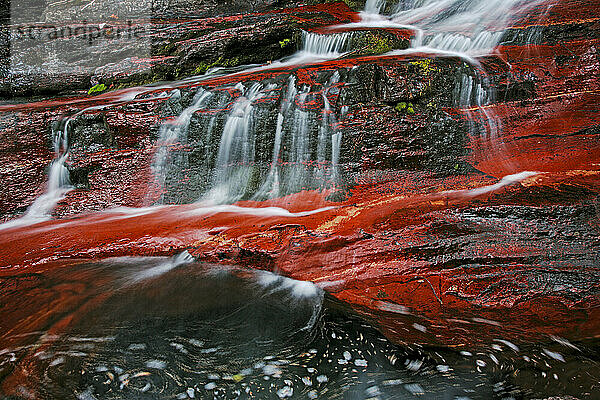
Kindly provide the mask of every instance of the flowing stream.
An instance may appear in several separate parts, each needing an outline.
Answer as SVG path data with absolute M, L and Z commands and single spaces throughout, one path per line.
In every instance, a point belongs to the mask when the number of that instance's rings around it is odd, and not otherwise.
M 277 260 L 293 254 L 307 240 L 302 233 L 285 236 L 309 221 L 337 208 L 319 203 L 287 209 L 274 201 L 308 191 L 335 192 L 346 179 L 341 161 L 346 148 L 340 125 L 346 122 L 348 107 L 338 107 L 337 98 L 348 83 L 346 73 L 335 70 L 318 83 L 291 73 L 283 79 L 247 80 L 214 87 L 189 79 L 197 85 L 188 93 L 172 84 L 165 104 L 177 110 L 158 127 L 150 179 L 145 208 L 113 210 L 64 222 L 61 226 L 35 229 L 51 238 L 55 231 L 88 223 L 94 229 L 106 223 L 138 225 L 151 221 L 163 229 L 149 243 L 175 250 L 185 239 L 198 246 L 213 242 L 218 263 L 231 255 L 219 252 L 218 245 L 237 239 L 230 219 L 263 227 L 275 217 L 282 220 L 263 232 L 267 247 L 289 240 L 284 253 L 264 251 L 265 272 L 235 266 L 197 262 L 186 250 L 173 257 L 104 257 L 105 243 L 119 250 L 119 237 L 95 231 L 102 242 L 80 256 L 86 261 L 46 258 L 59 267 L 39 270 L 23 279 L 23 291 L 6 276 L 6 325 L 0 332 L 7 345 L 0 349 L 0 376 L 24 398 L 133 399 L 137 398 L 204 399 L 212 398 L 385 399 L 526 399 L 534 395 L 595 387 L 598 367 L 592 356 L 599 353 L 595 342 L 572 343 L 558 336 L 544 336 L 544 340 L 515 342 L 511 332 L 502 332 L 502 322 L 473 317 L 467 321 L 446 317 L 434 322 L 399 304 L 389 302 L 383 290 L 368 300 L 388 317 L 399 320 L 408 343 L 392 345 L 371 323 L 325 292 L 338 286 L 354 295 L 328 263 L 335 264 L 337 246 L 355 246 L 360 254 L 360 239 L 374 235 L 361 229 L 333 241 L 327 230 L 331 224 L 347 222 L 367 207 L 360 203 L 349 205 L 338 218 L 316 222 L 313 233 L 333 255 L 316 268 L 327 279 L 304 282 L 278 275 Z M 460 57 L 472 71 L 461 75 L 452 95 L 455 107 L 466 111 L 469 134 L 495 142 L 493 151 L 504 151 L 496 142 L 503 130 L 499 118 L 487 109 L 496 96 L 477 58 L 494 53 L 513 14 L 543 3 L 537 0 L 367 0 L 359 22 L 338 26 L 349 31 L 330 33 L 303 32 L 303 47 L 291 58 L 242 72 L 262 71 L 291 65 L 318 64 L 347 55 L 362 28 L 399 28 L 414 32 L 410 48 L 391 53 L 420 57 L 440 54 Z M 65 119 L 52 134 L 54 155 L 45 192 L 34 201 L 22 218 L 0 225 L 0 230 L 49 219 L 58 203 L 73 189 L 69 177 L 69 153 L 74 126 L 83 113 L 130 102 L 150 88 L 127 94 L 107 105 L 89 107 Z M 480 345 L 429 347 L 410 344 L 412 335 L 427 335 L 431 325 L 469 332 L 485 331 L 491 341 Z M 472 189 L 444 190 L 423 195 L 423 202 L 437 206 L 450 199 L 472 199 L 540 175 L 534 171 L 521 171 Z M 370 266 L 354 261 L 348 276 L 368 275 Z M 123 239 L 123 248 L 147 245 L 142 237 Z M 223 225 L 203 232 L 216 214 L 223 215 Z M 255 207 L 251 202 L 267 200 L 269 204 Z M 246 256 L 240 244 L 238 261 Z M 475 124 L 476 112 L 485 122 Z M 391 265 L 389 275 L 399 273 Z
M 280 99 L 270 164 L 265 173 L 255 165 L 257 130 L 260 107 L 255 106 L 274 86 L 261 87 L 257 82 L 248 87 L 240 83 L 234 89 L 241 95 L 231 103 L 221 131 L 217 157 L 212 165 L 195 172 L 197 176 L 212 174 L 211 184 L 203 186 L 196 195 L 199 200 L 220 203 L 229 203 L 246 198 L 261 199 L 277 197 L 308 188 L 321 188 L 337 184 L 340 178 L 338 164 L 342 141 L 341 133 L 335 131 L 336 119 L 326 94 L 332 90 L 339 90 L 339 75 L 334 75 L 328 84 L 319 89 L 322 103 L 318 118 L 305 104 L 317 94 L 308 86 L 297 87 L 292 77 Z M 408 28 L 414 30 L 415 35 L 410 48 L 395 53 L 428 52 L 458 55 L 476 67 L 478 63 L 472 56 L 490 53 L 498 42 L 512 14 L 542 3 L 542 0 L 505 0 L 499 1 L 477 0 L 419 0 L 403 1 L 393 4 L 380 0 L 367 0 L 360 22 L 344 25 L 345 28 L 383 27 Z M 187 133 L 192 119 L 199 116 L 207 121 L 204 140 L 207 144 L 217 132 L 213 132 L 222 113 L 216 112 L 225 106 L 226 98 L 201 87 L 190 104 L 176 119 L 161 126 L 153 168 L 155 182 L 161 192 L 157 203 L 164 203 L 165 187 L 170 175 L 186 167 L 185 155 L 172 154 L 178 146 L 185 146 L 188 141 Z M 55 158 L 50 167 L 46 191 L 32 205 L 20 220 L 2 224 L 4 228 L 21 224 L 28 224 L 48 217 L 56 205 L 71 188 L 67 165 L 69 142 L 69 127 L 76 115 L 64 121 L 63 128 L 53 132 Z M 303 47 L 293 58 L 291 63 L 316 62 L 338 57 L 350 49 L 355 32 L 325 34 L 304 32 Z M 464 75 L 455 97 L 461 107 L 476 106 L 486 114 L 487 125 L 483 131 L 470 133 L 494 138 L 498 137 L 500 128 L 497 118 L 484 109 L 495 95 L 486 83 L 486 76 L 481 74 L 476 82 L 471 75 Z M 138 93 L 133 92 L 116 102 L 132 101 Z M 176 88 L 170 95 L 176 99 L 182 94 Z M 210 147 L 205 145 L 206 160 L 210 159 Z M 280 153 L 285 146 L 293 149 L 285 154 Z M 156 203 L 156 197 L 149 196 L 146 201 Z M 315 186 L 309 184 L 314 178 L 320 182 Z M 310 149 L 316 144 L 317 150 L 313 153 Z M 280 161 L 287 165 L 283 172 Z

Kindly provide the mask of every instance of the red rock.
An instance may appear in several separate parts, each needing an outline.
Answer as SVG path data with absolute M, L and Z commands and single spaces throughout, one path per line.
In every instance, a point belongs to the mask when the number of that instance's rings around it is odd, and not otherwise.
M 458 345 L 493 339 L 502 332 L 525 338 L 553 334 L 573 340 L 596 337 L 600 329 L 600 272 L 598 265 L 599 126 L 597 37 L 579 38 L 552 32 L 559 27 L 577 32 L 584 25 L 597 34 L 594 2 L 563 1 L 554 6 L 541 26 L 552 28 L 540 45 L 527 47 L 505 43 L 495 56 L 481 60 L 491 82 L 505 97 L 483 107 L 457 107 L 452 101 L 443 77 L 467 68 L 456 58 L 434 58 L 430 63 L 440 71 L 421 76 L 410 63 L 420 55 L 347 58 L 303 67 L 287 66 L 265 71 L 245 72 L 180 84 L 177 89 L 192 91 L 199 85 L 215 88 L 240 81 L 285 79 L 293 71 L 301 83 L 320 87 L 324 74 L 361 65 L 362 86 L 341 87 L 338 99 L 349 99 L 349 119 L 339 123 L 349 149 L 342 153 L 344 168 L 352 177 L 342 201 L 327 201 L 330 192 L 305 191 L 272 201 L 237 203 L 246 207 L 279 206 L 294 212 L 335 207 L 309 216 L 267 216 L 236 212 L 194 214 L 197 205 L 166 206 L 130 215 L 117 212 L 90 214 L 0 231 L 1 277 L 58 270 L 63 263 L 123 255 L 171 255 L 187 249 L 200 260 L 274 270 L 296 279 L 311 280 L 379 325 L 390 339 L 399 342 Z M 117 105 L 102 113 L 118 145 L 95 152 L 81 152 L 75 161 L 81 167 L 100 167 L 90 175 L 90 190 L 72 191 L 56 210 L 64 216 L 120 205 L 138 206 L 148 181 L 148 167 L 153 148 L 152 132 L 160 121 L 173 115 L 158 116 L 159 98 L 139 99 L 131 105 Z M 17 124 L 3 131 L 5 147 L 18 156 L 5 157 L 13 172 L 25 154 L 35 155 L 32 169 L 21 175 L 5 174 L 9 186 L 17 195 L 3 194 L 3 214 L 14 213 L 40 192 L 40 171 L 52 156 L 37 133 L 46 121 L 91 104 L 109 104 L 121 91 L 83 100 L 61 99 L 23 106 L 3 106 L 6 118 L 21 118 Z M 492 113 L 503 123 L 498 135 L 485 137 L 463 127 L 471 119 L 486 127 L 485 112 Z M 397 101 L 438 100 L 437 107 L 417 109 L 414 115 L 399 114 L 392 108 Z M 541 172 L 505 186 L 500 178 L 524 171 Z M 528 15 L 513 24 L 516 38 L 534 22 Z M 450 142 L 438 141 L 445 126 L 452 126 L 456 135 Z M 21 134 L 24 139 L 17 152 L 9 148 Z M 69 307 L 68 297 L 60 307 Z

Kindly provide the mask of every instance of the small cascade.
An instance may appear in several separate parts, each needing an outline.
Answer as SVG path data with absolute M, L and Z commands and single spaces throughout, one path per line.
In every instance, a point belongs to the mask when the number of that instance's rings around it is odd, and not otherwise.
M 72 187 L 69 178 L 69 172 L 65 164 L 69 153 L 69 144 L 68 137 L 69 125 L 72 119 L 67 119 L 63 128 L 53 131 L 53 136 L 54 160 L 50 167 L 46 192 L 35 200 L 25 214 L 24 219 L 38 219 L 47 218 L 56 205 Z
M 485 151 L 491 154 L 503 151 L 504 146 L 499 139 L 501 132 L 501 120 L 489 107 L 495 96 L 494 90 L 485 72 L 475 57 L 481 55 L 491 54 L 502 39 L 513 15 L 543 3 L 543 0 L 400 0 L 395 7 L 390 8 L 376 0 L 369 0 L 365 6 L 361 22 L 349 25 L 355 26 L 412 28 L 415 33 L 410 49 L 398 51 L 403 54 L 426 53 L 450 54 L 461 58 L 470 66 L 471 72 L 459 76 L 455 92 L 456 106 L 464 110 L 469 118 L 469 132 L 472 137 L 480 137 L 487 147 Z M 391 15 L 381 15 L 383 8 L 392 10 Z M 546 11 L 550 8 L 547 4 Z M 533 33 L 530 39 L 534 39 Z
M 158 143 L 159 147 L 155 154 L 152 167 L 153 173 L 159 187 L 163 188 L 166 180 L 171 168 L 175 165 L 182 169 L 184 160 L 173 160 L 174 152 L 171 150 L 178 145 L 184 145 L 187 141 L 188 130 L 192 116 L 199 110 L 206 107 L 215 94 L 201 88 L 195 96 L 191 105 L 183 110 L 183 111 L 173 122 L 164 124 L 160 127 Z M 175 90 L 171 97 L 173 99 L 177 99 L 181 98 L 180 90 Z M 162 192 L 160 202 L 164 202 L 164 194 Z
M 94 105 L 82 109 L 73 115 L 64 120 L 64 124 L 62 128 L 52 128 L 52 140 L 54 153 L 54 157 L 49 169 L 47 185 L 45 192 L 35 200 L 27 210 L 24 215 L 19 218 L 0 224 L 0 230 L 7 229 L 13 227 L 33 224 L 43 220 L 49 219 L 51 213 L 59 202 L 73 187 L 70 180 L 70 174 L 66 164 L 69 157 L 69 152 L 71 145 L 69 138 L 71 126 L 76 119 L 89 111 L 100 110 L 110 105 L 116 105 L 130 102 L 135 99 L 137 95 L 143 94 L 153 89 L 147 87 L 141 87 L 125 90 L 109 104 Z
M 307 176 L 306 171 L 306 163 L 310 160 L 309 145 L 309 119 L 310 113 L 306 109 L 307 98 L 311 89 L 307 86 L 303 86 L 299 91 L 296 100 L 296 106 L 293 110 L 291 129 L 288 130 L 287 142 L 290 150 L 288 153 L 287 161 L 291 164 L 288 166 L 286 179 L 283 183 L 285 192 L 290 193 L 301 190 L 305 185 Z
M 478 34 L 476 37 L 472 38 L 459 34 L 436 34 L 427 44 L 427 46 L 436 49 L 461 53 L 476 52 L 482 52 L 486 50 L 493 49 L 500 39 L 503 33 L 501 32 L 491 32 L 485 31 Z
M 332 76 L 326 86 L 323 90 L 322 95 L 324 105 L 322 115 L 322 121 L 319 134 L 319 139 L 317 151 L 317 165 L 315 175 L 319 180 L 325 179 L 326 169 L 326 149 L 328 136 L 331 136 L 332 143 L 331 144 L 332 151 L 331 156 L 331 177 L 335 178 L 333 172 L 336 168 L 337 163 L 339 159 L 339 145 L 337 149 L 337 154 L 335 151 L 335 142 L 337 137 L 341 142 L 341 132 L 331 133 L 332 127 L 336 124 L 334 112 L 332 112 L 330 102 L 328 98 L 329 91 L 335 91 L 340 90 L 334 85 L 339 82 L 340 74 L 336 71 Z M 337 179 L 332 179 L 335 184 Z
M 364 9 L 365 13 L 372 14 L 380 14 L 385 6 L 386 3 L 385 0 L 367 0 Z
M 213 173 L 212 187 L 206 199 L 216 203 L 232 202 L 240 199 L 245 195 L 253 170 L 252 165 L 254 161 L 254 141 L 255 137 L 254 126 L 254 120 L 255 102 L 264 96 L 263 85 L 259 83 L 255 83 L 247 88 L 240 84 L 235 87 L 244 94 L 237 99 L 225 123 L 223 130 Z
M 485 74 L 479 74 L 475 77 L 464 73 L 461 78 L 460 84 L 456 86 L 454 96 L 456 102 L 456 106 L 464 108 L 469 115 L 470 126 L 470 133 L 475 136 L 479 136 L 488 139 L 494 139 L 498 137 L 500 128 L 498 125 L 498 119 L 484 106 L 492 102 L 494 93 L 490 88 L 489 83 Z M 485 120 L 483 126 L 474 122 L 477 120 L 474 116 L 472 109 L 477 110 L 482 113 Z
M 335 131 L 337 122 L 331 101 L 339 95 L 340 75 L 336 71 L 325 84 L 309 85 L 298 85 L 295 76 L 291 75 L 285 83 L 253 83 L 212 89 L 200 88 L 191 103 L 177 118 L 161 127 L 153 168 L 156 182 L 160 185 L 164 202 L 188 202 L 188 198 L 178 196 L 179 185 L 186 186 L 187 193 L 194 192 L 200 201 L 216 204 L 232 203 L 244 199 L 261 200 L 278 197 L 308 189 L 318 189 L 330 187 L 338 182 L 339 172 L 334 164 L 339 162 L 341 135 Z M 192 124 L 196 136 L 194 140 L 189 137 Z M 226 99 L 218 93 L 228 93 Z M 193 162 L 188 159 L 195 153 Z
M 412 45 L 412 49 L 419 48 L 423 50 L 435 50 L 468 55 L 487 54 L 498 44 L 509 21 L 511 15 L 520 10 L 540 4 L 543 0 L 399 0 L 394 7 L 386 7 L 386 0 L 368 0 L 362 13 L 363 21 L 353 25 L 374 27 L 379 26 L 384 27 L 413 28 L 416 33 Z M 381 15 L 385 10 L 391 10 L 391 15 Z
M 280 173 L 279 160 L 281 153 L 282 137 L 283 127 L 286 117 L 289 117 L 289 112 L 293 106 L 297 91 L 295 81 L 295 76 L 291 75 L 288 80 L 286 93 L 281 102 L 278 114 L 273 149 L 271 165 L 267 177 L 253 198 L 255 199 L 274 198 L 280 196 Z
M 328 57 L 336 57 L 347 51 L 351 48 L 353 36 L 353 32 L 347 32 L 326 34 L 322 34 L 311 32 L 303 32 L 303 50 L 299 53 L 316 55 Z
M 331 136 L 332 144 L 331 158 L 332 162 L 332 180 L 334 184 L 338 184 L 340 179 L 339 166 L 339 160 L 341 148 L 342 134 L 341 132 L 336 132 Z
M 334 73 L 328 82 L 317 92 L 313 92 L 309 86 L 303 86 L 298 89 L 292 89 L 292 93 L 296 93 L 296 98 L 285 117 L 283 142 L 288 150 L 283 154 L 282 159 L 285 165 L 281 186 L 284 194 L 294 193 L 309 188 L 323 188 L 327 186 L 332 177 L 331 159 L 328 159 L 328 152 L 331 147 L 332 126 L 334 126 L 334 117 L 329 100 L 327 96 L 329 91 L 333 89 L 339 80 L 339 73 Z M 321 100 L 323 104 L 321 110 L 314 108 L 315 104 L 320 104 Z
M 500 139 L 503 128 L 502 121 L 487 105 L 492 104 L 495 100 L 495 92 L 489 82 L 488 76 L 475 69 L 476 75 L 463 74 L 459 83 L 455 88 L 454 96 L 456 106 L 462 109 L 466 113 L 469 127 L 469 134 L 473 137 L 479 138 L 479 146 L 483 146 L 481 153 L 493 157 L 500 153 L 505 153 L 503 159 L 507 166 L 512 167 L 509 155 L 504 142 Z

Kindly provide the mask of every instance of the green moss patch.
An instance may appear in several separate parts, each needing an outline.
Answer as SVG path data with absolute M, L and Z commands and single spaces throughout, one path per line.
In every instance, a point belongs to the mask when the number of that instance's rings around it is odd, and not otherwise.
M 107 90 L 107 88 L 105 84 L 102 83 L 100 84 L 95 85 L 88 90 L 88 95 L 92 95 L 99 94 Z
M 413 115 L 411 114 L 415 114 L 415 110 L 414 105 L 410 102 L 398 102 L 394 108 L 397 111 L 403 113 Z
M 230 58 L 232 59 L 227 59 L 222 56 L 215 61 L 211 63 L 205 62 L 201 62 L 196 68 L 193 72 L 193 75 L 199 75 L 204 74 L 210 69 L 216 67 L 234 67 L 240 65 L 240 61 L 238 57 Z

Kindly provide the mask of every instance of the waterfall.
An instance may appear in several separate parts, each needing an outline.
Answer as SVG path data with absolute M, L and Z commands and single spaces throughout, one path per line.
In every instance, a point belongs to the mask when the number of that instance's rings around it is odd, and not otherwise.
M 214 93 L 200 88 L 192 101 L 191 105 L 183 110 L 181 114 L 172 122 L 162 124 L 159 131 L 158 148 L 155 154 L 152 166 L 153 175 L 159 188 L 164 189 L 165 183 L 167 176 L 174 164 L 172 148 L 178 145 L 182 145 L 186 143 L 187 139 L 188 130 L 192 116 L 201 109 L 205 108 L 214 96 Z M 177 100 L 181 98 L 180 90 L 176 90 L 171 94 L 171 99 Z M 164 202 L 164 193 L 161 193 L 160 203 Z M 182 164 L 176 166 L 182 169 Z M 207 133 L 210 134 L 211 130 L 210 128 Z M 183 163 L 180 159 L 179 164 Z
M 253 198 L 255 199 L 274 198 L 279 196 L 280 192 L 280 177 L 278 161 L 281 155 L 281 148 L 283 127 L 286 117 L 289 117 L 289 112 L 293 105 L 297 92 L 294 75 L 291 75 L 288 80 L 286 94 L 281 102 L 278 114 L 272 156 L 272 162 L 267 177 Z
M 508 22 L 515 9 L 523 5 L 536 2 L 529 0 L 472 0 L 468 1 L 448 0 L 424 0 L 415 2 L 414 8 L 406 10 L 399 10 L 391 17 L 394 21 L 415 26 L 426 34 L 421 43 L 415 43 L 415 46 L 424 46 L 440 50 L 471 54 L 485 54 L 489 52 L 497 45 Z
M 415 38 L 412 43 L 412 48 L 437 50 L 469 55 L 488 54 L 498 43 L 504 30 L 507 26 L 510 18 L 515 12 L 541 4 L 543 0 L 401 0 L 393 7 L 391 15 L 381 15 L 382 11 L 385 7 L 385 0 L 368 0 L 362 14 L 362 22 L 347 25 L 352 26 L 386 27 L 409 28 L 415 30 Z
M 284 142 L 289 150 L 285 155 L 286 169 L 285 178 L 281 185 L 285 194 L 297 192 L 309 188 L 323 188 L 332 177 L 333 169 L 328 167 L 327 150 L 332 140 L 334 119 L 329 100 L 327 96 L 330 90 L 337 89 L 336 85 L 339 80 L 339 75 L 336 71 L 326 84 L 321 88 L 320 92 L 311 92 L 311 87 L 303 86 L 296 92 L 296 99 L 291 105 L 291 110 L 286 116 L 288 124 L 285 130 Z M 307 105 L 315 103 L 318 96 L 323 100 L 323 107 L 321 112 L 315 112 Z M 320 116 L 320 126 L 314 126 L 312 121 L 318 121 Z
M 273 83 L 265 85 L 258 82 L 214 89 L 200 88 L 189 106 L 185 108 L 177 118 L 164 124 L 159 130 L 159 138 L 153 165 L 154 179 L 161 187 L 164 199 L 174 188 L 167 180 L 169 174 L 174 175 L 175 184 L 188 185 L 193 180 L 204 180 L 197 198 L 201 201 L 218 204 L 229 203 L 244 199 L 261 200 L 278 197 L 308 189 L 321 189 L 336 183 L 339 177 L 337 166 L 341 143 L 341 134 L 335 131 L 337 123 L 329 98 L 335 98 L 339 92 L 340 73 L 335 72 L 325 84 L 305 85 L 298 86 L 295 75 L 291 75 L 285 83 Z M 205 139 L 199 143 L 189 142 L 188 131 L 192 121 L 200 126 Z M 186 155 L 197 150 L 198 146 L 204 155 L 203 164 L 189 164 Z M 217 100 L 216 92 L 235 93 L 233 102 L 228 98 L 229 106 Z M 273 141 L 270 149 L 260 140 Z M 217 122 L 218 116 L 224 116 L 222 124 Z M 184 169 L 193 176 L 177 172 Z M 278 99 L 271 95 L 280 92 Z M 182 155 L 172 155 L 179 151 Z
M 506 151 L 505 146 L 499 138 L 501 134 L 501 120 L 488 106 L 495 96 L 494 89 L 490 84 L 487 75 L 475 57 L 490 54 L 500 42 L 512 16 L 544 3 L 544 0 L 401 0 L 393 7 L 385 7 L 384 3 L 377 0 L 368 0 L 361 16 L 361 22 L 346 25 L 346 27 L 393 27 L 413 30 L 414 36 L 409 49 L 395 51 L 396 54 L 438 53 L 458 56 L 471 66 L 471 71 L 460 76 L 455 91 L 456 106 L 463 109 L 469 118 L 469 132 L 472 137 L 481 137 L 485 152 L 493 155 L 501 151 Z M 385 8 L 391 11 L 391 15 L 382 15 L 381 11 Z M 549 11 L 550 3 L 546 5 L 540 16 Z M 529 39 L 533 41 L 538 30 L 534 29 Z M 511 159 L 508 155 L 504 159 Z
M 254 83 L 246 89 L 241 83 L 235 87 L 243 93 L 236 101 L 226 121 L 222 134 L 213 174 L 212 187 L 207 199 L 216 203 L 232 202 L 241 199 L 246 193 L 253 171 L 252 164 L 254 160 L 254 102 L 264 96 L 263 87 L 261 83 Z
M 331 154 L 332 164 L 332 180 L 334 184 L 339 184 L 339 158 L 341 149 L 342 133 L 340 132 L 336 132 L 331 136 L 332 144 L 332 150 Z
M 321 34 L 305 31 L 303 34 L 303 48 L 301 53 L 330 57 L 336 57 L 349 50 L 352 42 L 353 32 L 348 32 L 325 34 Z
M 336 123 L 334 114 L 332 113 L 330 102 L 328 98 L 329 91 L 338 90 L 335 86 L 339 81 L 340 76 L 338 72 L 336 71 L 329 80 L 322 92 L 322 96 L 324 105 L 322 115 L 322 121 L 319 134 L 319 138 L 317 150 L 317 170 L 314 175 L 322 181 L 325 177 L 326 148 L 327 146 L 328 136 L 331 136 L 332 144 L 331 142 L 332 149 L 331 160 L 332 164 L 331 171 L 331 177 L 334 184 L 336 180 L 334 172 L 339 156 L 339 145 L 337 155 L 334 150 L 336 138 L 341 139 L 341 132 L 336 132 L 331 134 L 332 127 Z
M 66 163 L 69 153 L 69 142 L 68 138 L 69 126 L 73 118 L 68 118 L 65 122 L 63 129 L 53 129 L 52 136 L 54 155 L 54 159 L 50 165 L 47 186 L 45 192 L 37 198 L 29 207 L 22 217 L 0 224 L 0 230 L 34 223 L 48 219 L 51 212 L 57 204 L 72 188 Z
M 491 32 L 485 31 L 478 34 L 476 37 L 472 38 L 467 37 L 461 34 L 437 34 L 428 42 L 427 46 L 435 49 L 451 51 L 460 53 L 477 52 L 492 49 L 499 41 L 502 35 L 502 32 Z
M 53 139 L 54 159 L 50 167 L 48 181 L 48 185 L 44 194 L 37 198 L 34 202 L 28 209 L 23 219 L 39 219 L 46 218 L 56 205 L 71 188 L 69 177 L 69 172 L 65 164 L 68 157 L 69 144 L 68 141 L 68 130 L 71 119 L 67 119 L 64 125 L 64 128 L 53 131 Z
M 365 4 L 365 6 L 364 10 L 366 13 L 373 14 L 380 14 L 382 10 L 385 5 L 385 0 L 367 0 Z

